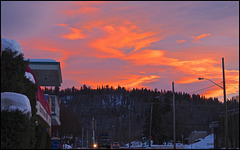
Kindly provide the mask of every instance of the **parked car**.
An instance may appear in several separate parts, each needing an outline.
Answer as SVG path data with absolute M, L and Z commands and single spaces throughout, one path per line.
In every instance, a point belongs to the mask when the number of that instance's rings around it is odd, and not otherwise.
M 120 148 L 120 146 L 119 142 L 115 142 L 112 144 L 112 148 Z

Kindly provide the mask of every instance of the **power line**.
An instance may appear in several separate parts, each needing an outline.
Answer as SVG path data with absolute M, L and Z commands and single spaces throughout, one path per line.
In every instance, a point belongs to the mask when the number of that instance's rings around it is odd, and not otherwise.
M 237 89 L 238 89 L 238 88 L 231 84 L 227 83 L 229 85 Z
M 217 85 L 213 85 L 202 89 L 201 89 L 191 92 L 188 94 L 196 93 L 196 92 L 204 90 L 215 86 Z M 221 82 L 217 84 L 223 83 Z

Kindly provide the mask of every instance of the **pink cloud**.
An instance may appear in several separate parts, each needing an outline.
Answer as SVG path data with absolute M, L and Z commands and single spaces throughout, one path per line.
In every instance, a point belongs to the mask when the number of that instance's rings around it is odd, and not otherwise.
M 85 15 L 90 15 L 95 14 L 100 12 L 102 11 L 98 8 L 94 7 L 89 7 L 85 6 L 83 7 L 82 7 L 78 9 L 71 9 L 63 11 L 61 11 L 62 14 L 72 17 L 74 17 L 78 15 L 84 14 Z
M 190 12 L 199 6 L 189 3 L 179 3 L 170 7 L 174 9 L 168 9 L 169 4 L 164 2 L 160 5 L 160 3 L 117 2 L 83 1 L 81 2 L 73 2 L 59 3 L 55 9 L 51 9 L 45 13 L 48 15 L 41 19 L 45 19 L 44 26 L 40 24 L 38 34 L 34 33 L 37 31 L 31 23 L 26 29 L 32 36 L 24 40 L 23 49 L 27 56 L 32 57 L 55 59 L 61 62 L 63 76 L 63 80 L 68 80 L 69 86 L 80 84 L 87 84 L 96 87 L 97 85 L 108 84 L 116 87 L 119 85 L 127 87 L 138 87 L 155 84 L 155 86 L 149 86 L 149 88 L 154 88 L 159 85 L 162 88 L 168 88 L 167 84 L 157 84 L 164 80 L 173 80 L 178 84 L 199 84 L 198 77 L 202 77 L 209 78 L 217 82 L 221 82 L 222 76 L 221 61 L 217 61 L 222 57 L 228 57 L 227 63 L 229 67 L 235 68 L 239 52 L 239 34 L 235 31 L 240 29 L 239 28 L 235 17 L 228 17 L 224 19 L 219 18 L 214 21 L 204 21 L 204 26 L 197 24 Z M 239 71 L 231 70 L 226 66 L 226 78 L 227 82 L 238 87 L 239 77 Z M 171 40 L 180 36 L 191 37 L 192 42 L 197 42 L 214 34 L 214 38 L 205 45 L 205 43 L 195 44 L 188 42 L 186 38 L 181 39 L 172 42 Z M 122 64 L 118 71 L 114 70 L 116 66 L 105 67 L 104 70 L 98 68 L 98 64 L 103 61 L 107 61 L 107 63 L 118 62 Z M 214 88 L 209 91 L 209 95 L 213 96 L 222 95 L 221 89 L 216 92 Z M 237 91 L 228 86 L 227 89 L 228 94 Z M 177 13 L 180 4 L 182 8 L 186 8 L 183 12 Z M 58 28 L 51 26 L 57 24 L 63 28 Z M 216 26 L 216 24 L 222 24 L 224 21 L 224 26 Z M 27 36 L 24 34 L 13 34 L 21 36 Z M 9 29 L 5 31 L 10 35 L 8 31 L 13 31 Z M 210 30 L 212 34 L 204 32 Z M 204 16 L 206 19 L 213 16 Z M 60 14 L 54 15 L 52 12 Z M 23 20 L 21 17 L 15 17 Z M 84 64 L 82 67 L 78 64 Z M 198 32 L 206 34 L 198 34 Z
M 142 75 L 130 74 L 126 74 L 117 78 L 121 79 L 121 80 L 109 81 L 93 82 L 95 81 L 85 80 L 84 83 L 85 83 L 92 86 L 93 88 L 97 88 L 97 86 L 105 85 L 109 85 L 114 87 L 115 88 L 119 87 L 117 86 L 119 85 L 124 87 L 128 89 L 135 88 L 139 88 L 143 87 L 143 84 L 156 81 L 156 80 L 161 77 L 157 75 L 152 75 L 146 76 Z
M 191 37 L 193 38 L 193 42 L 199 42 L 199 40 L 210 36 L 212 34 L 208 33 L 207 34 L 203 34 L 196 36 Z
M 116 57 L 120 58 L 121 57 L 125 57 L 126 55 L 125 49 L 133 49 L 132 52 L 135 52 L 141 49 L 149 46 L 153 43 L 158 41 L 162 39 L 161 37 L 156 37 L 157 32 L 142 31 L 138 31 L 137 27 L 134 25 L 132 25 L 130 21 L 123 20 L 121 24 L 103 24 L 98 28 L 103 31 L 104 31 L 104 35 L 101 36 L 94 40 L 90 43 L 90 46 L 96 49 L 98 51 L 106 53 L 98 56 L 102 58 L 105 57 L 105 58 L 112 57 Z M 99 22 L 98 25 L 100 25 Z
M 178 44 L 183 43 L 187 42 L 185 41 L 187 40 L 177 40 L 177 42 Z
M 60 37 L 65 38 L 72 40 L 83 39 L 87 37 L 81 32 L 84 32 L 80 29 L 75 28 L 71 27 L 67 27 L 69 26 L 66 24 L 59 24 L 57 25 L 65 27 L 71 30 L 73 32 L 66 35 L 63 35 Z

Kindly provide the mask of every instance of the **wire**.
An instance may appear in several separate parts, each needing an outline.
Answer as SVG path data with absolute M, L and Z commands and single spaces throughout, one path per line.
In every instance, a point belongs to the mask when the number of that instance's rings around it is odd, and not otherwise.
M 227 83 L 229 85 L 237 89 L 238 89 L 238 88 L 231 84 Z
M 188 94 L 192 94 L 197 92 L 200 91 L 210 88 L 215 86 L 217 85 L 213 85 L 202 89 L 191 92 Z M 223 83 L 221 82 L 217 84 Z

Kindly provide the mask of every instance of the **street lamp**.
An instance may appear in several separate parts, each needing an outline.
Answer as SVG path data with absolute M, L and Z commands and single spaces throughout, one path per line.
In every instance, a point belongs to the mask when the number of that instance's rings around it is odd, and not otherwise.
M 223 89 L 223 87 L 211 80 L 206 78 L 200 78 L 200 77 L 197 79 L 202 80 L 208 80 L 218 86 Z
M 223 87 L 219 85 L 213 81 L 209 79 L 205 78 L 198 77 L 200 78 L 197 79 L 202 80 L 208 80 L 218 86 L 223 89 L 224 98 L 225 114 L 225 136 L 224 141 L 226 149 L 228 149 L 227 139 L 228 135 L 228 124 L 227 119 L 228 121 L 227 116 L 227 109 L 226 94 L 225 79 L 224 63 L 224 58 L 222 58 L 222 68 L 223 72 L 222 70 L 223 74 Z

